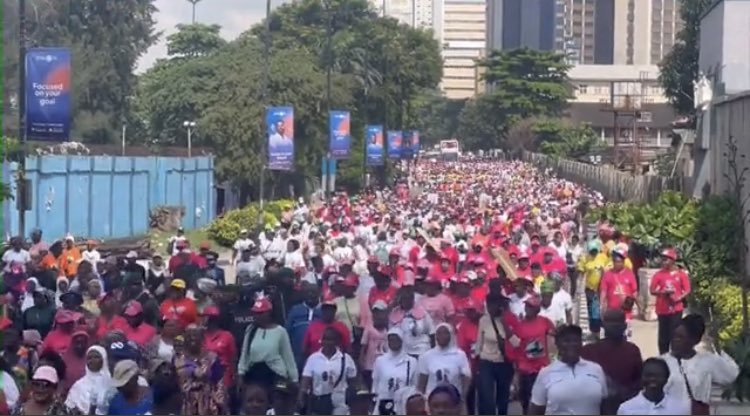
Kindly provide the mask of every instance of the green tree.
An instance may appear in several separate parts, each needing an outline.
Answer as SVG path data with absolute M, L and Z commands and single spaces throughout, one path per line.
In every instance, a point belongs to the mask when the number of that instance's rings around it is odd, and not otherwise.
M 484 69 L 483 80 L 489 85 L 489 92 L 481 95 L 468 103 L 462 112 L 459 123 L 459 130 L 467 148 L 508 147 L 506 140 L 507 130 L 520 120 L 532 117 L 552 117 L 559 116 L 565 108 L 570 97 L 570 89 L 567 83 L 567 72 L 569 68 L 563 55 L 555 53 L 522 48 L 512 50 L 494 51 L 478 65 Z
M 598 149 L 600 141 L 592 128 L 587 125 L 580 125 L 576 126 L 567 124 L 565 121 L 558 119 L 550 119 L 537 121 L 532 129 L 536 136 L 536 146 L 545 154 L 555 157 L 571 159 L 579 159 L 589 155 Z
M 691 116 L 695 114 L 693 94 L 694 82 L 698 79 L 699 71 L 698 63 L 699 57 L 700 27 L 700 19 L 703 14 L 713 2 L 713 0 L 682 0 L 680 6 L 680 17 L 683 22 L 683 27 L 677 34 L 677 41 L 669 53 L 659 65 L 660 69 L 659 80 L 670 103 L 678 114 L 685 116 Z
M 205 56 L 215 52 L 225 45 L 226 41 L 220 35 L 221 26 L 216 24 L 209 25 L 198 23 L 188 25 L 182 24 L 177 24 L 177 31 L 167 37 L 167 49 L 169 57 L 190 57 Z
M 444 96 L 438 91 L 431 90 L 423 92 L 415 96 L 411 101 L 411 109 L 408 125 L 420 132 L 420 142 L 423 147 L 433 145 L 443 140 L 456 137 L 459 127 L 459 117 L 463 109 L 466 104 L 466 100 L 458 100 L 450 99 Z
M 137 61 L 157 39 L 159 35 L 155 30 L 154 14 L 156 10 L 152 0 L 125 0 L 111 1 L 89 0 L 65 1 L 27 0 L 28 42 L 29 47 L 52 46 L 68 47 L 72 50 L 73 139 L 95 142 L 108 142 L 118 135 L 119 127 L 129 110 L 128 98 L 133 95 L 136 79 L 133 74 Z M 15 48 L 5 48 L 4 53 L 6 99 L 15 98 L 5 102 L 15 102 L 18 85 L 18 58 Z M 18 19 L 8 17 L 3 28 L 5 45 L 18 45 Z M 4 114 L 4 128 L 10 132 L 17 130 L 17 109 L 6 107 Z M 4 11 L 9 16 L 18 16 L 18 6 L 16 0 L 3 0 Z

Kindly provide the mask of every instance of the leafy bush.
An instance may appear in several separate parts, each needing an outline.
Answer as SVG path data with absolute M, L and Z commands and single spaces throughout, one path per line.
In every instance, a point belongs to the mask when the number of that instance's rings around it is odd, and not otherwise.
M 253 203 L 240 209 L 231 210 L 211 223 L 208 228 L 209 237 L 222 246 L 229 247 L 236 241 L 239 236 L 242 229 L 257 230 L 260 213 L 260 208 L 258 203 Z M 279 200 L 269 202 L 265 204 L 262 218 L 263 222 L 262 226 L 269 225 L 274 225 L 278 223 L 284 210 L 290 209 L 294 206 L 294 202 L 290 200 Z
M 735 382 L 724 391 L 723 398 L 728 400 L 734 398 L 742 402 L 750 400 L 750 335 L 746 334 L 735 338 L 729 342 L 725 348 L 726 353 L 732 357 L 738 365 L 740 372 Z

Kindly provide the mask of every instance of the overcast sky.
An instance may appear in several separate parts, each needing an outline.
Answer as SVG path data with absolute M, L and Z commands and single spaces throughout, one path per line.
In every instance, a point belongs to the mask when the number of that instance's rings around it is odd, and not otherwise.
M 259 21 L 264 17 L 266 0 L 201 0 L 196 7 L 196 20 L 201 23 L 222 25 L 222 36 L 230 41 Z M 167 36 L 175 31 L 175 26 L 180 23 L 190 23 L 192 15 L 192 5 L 186 0 L 156 0 L 155 4 L 159 11 L 156 16 L 157 29 L 164 32 L 158 43 L 150 48 L 146 55 L 141 58 L 138 67 L 138 72 L 146 70 L 159 58 L 166 56 L 166 46 L 165 41 Z M 272 6 L 277 6 L 290 0 L 272 0 Z

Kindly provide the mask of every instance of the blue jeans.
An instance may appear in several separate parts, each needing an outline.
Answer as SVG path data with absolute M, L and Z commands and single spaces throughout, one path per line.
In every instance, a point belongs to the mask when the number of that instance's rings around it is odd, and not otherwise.
M 497 363 L 485 360 L 480 360 L 478 364 L 478 375 L 476 381 L 476 389 L 478 394 L 477 405 L 477 414 L 484 415 L 506 415 L 508 410 L 509 397 L 514 371 L 512 364 L 508 363 Z
M 589 325 L 589 330 L 595 334 L 599 334 L 602 326 L 599 294 L 596 292 L 589 289 L 585 290 L 587 304 Z

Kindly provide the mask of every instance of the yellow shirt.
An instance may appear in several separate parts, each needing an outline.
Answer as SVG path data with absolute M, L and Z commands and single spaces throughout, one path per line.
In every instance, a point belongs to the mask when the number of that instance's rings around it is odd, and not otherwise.
M 580 259 L 577 266 L 577 269 L 584 274 L 586 280 L 585 287 L 591 290 L 598 291 L 602 273 L 610 260 L 604 253 L 599 253 L 593 258 L 588 254 Z

